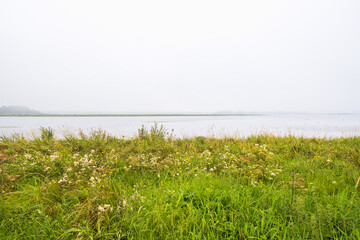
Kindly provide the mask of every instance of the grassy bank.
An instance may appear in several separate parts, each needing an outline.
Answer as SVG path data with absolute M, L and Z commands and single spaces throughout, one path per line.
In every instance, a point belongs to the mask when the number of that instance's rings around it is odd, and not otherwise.
M 193 239 L 320 239 L 337 238 L 360 239 L 360 187 L 356 187 L 360 174 L 360 137 L 332 139 L 260 136 L 243 139 L 218 139 L 198 137 L 191 139 L 174 139 L 162 128 L 154 127 L 150 130 L 140 129 L 137 137 L 130 140 L 118 139 L 100 131 L 94 131 L 88 136 L 81 134 L 77 137 L 69 135 L 61 140 L 54 139 L 52 129 L 43 129 L 40 137 L 30 140 L 18 136 L 2 138 L 0 142 L 1 192 L 0 209 L 0 239 Z

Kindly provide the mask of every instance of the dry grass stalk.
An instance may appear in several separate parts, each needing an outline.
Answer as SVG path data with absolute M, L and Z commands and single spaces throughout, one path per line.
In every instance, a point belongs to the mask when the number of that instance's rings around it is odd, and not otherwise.
M 355 187 L 355 191 L 356 190 L 358 186 L 360 181 L 360 177 L 359 177 Z

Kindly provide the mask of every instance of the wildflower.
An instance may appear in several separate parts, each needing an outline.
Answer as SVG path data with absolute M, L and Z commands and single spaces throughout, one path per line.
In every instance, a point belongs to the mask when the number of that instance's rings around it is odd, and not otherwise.
M 201 156 L 206 155 L 210 156 L 211 154 L 212 153 L 208 150 L 204 150 L 202 154 L 201 155 Z
M 105 204 L 104 207 L 104 209 L 108 210 L 107 209 L 111 212 L 113 211 L 113 209 L 110 204 Z
M 98 208 L 100 212 L 105 212 L 105 208 L 100 205 Z
M 64 182 L 64 183 L 68 181 L 64 178 L 60 179 L 58 182 L 59 184 Z
M 50 158 L 51 161 L 54 161 L 57 157 L 58 159 L 58 155 L 54 154 L 56 155 L 51 155 Z
M 29 160 L 29 158 L 30 160 L 32 156 L 29 154 L 25 154 L 24 157 Z
M 63 178 L 58 181 L 58 183 L 67 183 L 68 182 L 67 177 L 68 177 L 67 174 L 64 174 Z
M 99 212 L 98 214 L 102 214 L 100 213 L 108 211 L 112 212 L 113 210 L 113 206 L 112 208 L 110 204 L 104 204 L 102 207 L 100 204 L 98 208 Z
M 327 159 L 327 162 L 331 162 L 331 160 L 329 159 Z
M 336 181 L 332 181 L 332 184 L 336 185 L 338 183 Z

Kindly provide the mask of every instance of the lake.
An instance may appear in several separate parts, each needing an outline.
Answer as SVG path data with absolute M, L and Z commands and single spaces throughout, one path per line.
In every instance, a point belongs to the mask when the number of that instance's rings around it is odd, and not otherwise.
M 115 136 L 129 138 L 135 136 L 138 130 L 143 125 L 148 128 L 157 123 L 166 127 L 171 133 L 172 129 L 176 137 L 183 138 L 198 136 L 203 136 L 226 137 L 226 136 L 243 137 L 267 133 L 279 136 L 290 135 L 309 137 L 339 137 L 360 136 L 360 114 L 314 115 L 280 115 L 272 114 L 270 115 L 236 116 L 125 116 L 87 116 L 75 117 L 69 116 L 27 117 L 0 117 L 0 135 L 10 136 L 11 134 L 20 133 L 29 138 L 35 135 L 39 135 L 39 127 L 50 127 L 54 129 L 57 137 L 61 137 L 65 134 L 70 133 L 77 133 L 80 128 L 86 133 L 100 128 Z

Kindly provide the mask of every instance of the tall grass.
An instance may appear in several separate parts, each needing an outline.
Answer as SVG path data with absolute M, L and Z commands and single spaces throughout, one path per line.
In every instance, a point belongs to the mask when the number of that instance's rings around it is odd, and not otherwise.
M 156 126 L 150 129 L 140 128 L 138 136 L 128 140 L 116 138 L 101 130 L 77 136 L 68 135 L 63 139 L 56 139 L 52 129 L 42 129 L 41 137 L 30 140 L 23 137 L 2 137 L 0 143 L 0 161 L 2 198 L 0 202 L 0 239 L 335 239 L 360 239 L 360 201 L 359 190 L 356 186 L 360 173 L 360 137 L 331 139 L 261 136 L 255 136 L 244 139 L 225 138 L 221 139 L 199 137 L 188 139 L 175 139 L 165 128 Z

